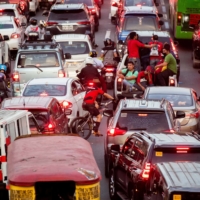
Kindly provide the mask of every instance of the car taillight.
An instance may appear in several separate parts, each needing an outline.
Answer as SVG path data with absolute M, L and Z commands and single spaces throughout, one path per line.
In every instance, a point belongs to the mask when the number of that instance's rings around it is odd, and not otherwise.
M 106 68 L 105 71 L 107 72 L 111 72 L 115 70 L 112 68 Z
M 12 39 L 16 39 L 20 37 L 20 34 L 14 33 L 12 33 L 11 36 Z
M 107 134 L 110 136 L 123 135 L 126 133 L 126 130 L 122 130 L 117 128 L 113 129 L 115 128 L 108 130 Z
M 18 72 L 14 72 L 12 76 L 13 83 L 14 82 L 19 82 L 20 78 L 19 77 L 19 73 Z
M 58 73 L 58 77 L 61 78 L 65 77 L 65 72 L 63 70 L 59 70 Z
M 178 12 L 177 15 L 177 25 L 181 25 L 182 17 L 182 13 Z
M 142 173 L 142 178 L 145 179 L 149 179 L 150 172 L 151 166 L 151 164 L 149 163 L 145 163 L 145 166 Z
M 61 106 L 66 109 L 67 109 L 72 107 L 72 103 L 68 101 L 63 101 Z
M 49 95 L 45 92 L 44 92 L 39 95 L 41 96 L 47 96 Z
M 0 181 L 2 182 L 3 181 L 3 177 L 2 170 L 0 170 Z
M 175 86 L 175 80 L 174 79 L 170 79 L 170 81 L 169 85 L 171 86 Z
M 55 22 L 47 22 L 46 24 L 49 26 L 55 25 L 59 23 Z
M 90 25 L 90 21 L 80 21 L 82 22 L 77 22 L 78 24 L 85 25 Z
M 88 85 L 90 86 L 94 86 L 94 83 L 93 82 L 89 82 Z
M 199 116 L 200 116 L 198 110 L 197 112 L 191 113 L 186 114 L 187 117 L 192 118 L 197 118 L 198 120 Z
M 91 14 L 96 14 L 96 10 L 94 9 L 89 10 L 91 11 Z
M 188 147 L 178 147 L 176 148 L 177 152 L 178 153 L 187 153 L 189 149 Z
M 118 7 L 118 5 L 114 0 L 111 4 L 112 6 L 117 7 Z
M 50 123 L 48 126 L 48 129 L 54 129 L 54 125 Z
M 122 82 L 122 78 L 117 78 L 119 79 L 116 81 L 121 83 Z
M 175 130 L 173 129 L 168 129 L 170 130 L 166 130 L 163 132 L 170 133 L 175 133 Z

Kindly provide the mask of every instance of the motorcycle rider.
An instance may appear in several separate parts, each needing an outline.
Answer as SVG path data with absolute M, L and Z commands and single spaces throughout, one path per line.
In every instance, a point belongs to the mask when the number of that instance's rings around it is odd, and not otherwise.
M 8 96 L 7 92 L 10 92 L 10 90 L 6 85 L 6 81 L 5 83 L 6 79 L 6 76 L 7 66 L 3 64 L 0 64 L 0 86 L 3 86 L 3 89 L 5 93 L 5 97 L 7 98 Z
M 37 24 L 37 19 L 35 18 L 31 18 L 30 23 L 31 25 L 28 26 L 25 31 L 25 35 L 29 38 L 29 33 L 33 32 L 37 32 L 39 35 L 39 39 L 41 39 L 43 33 L 44 34 L 45 34 L 45 30 L 40 28 Z
M 41 28 L 41 32 L 40 39 L 42 39 L 43 41 L 46 30 L 47 24 L 44 20 L 40 20 L 39 24 L 40 30 Z
M 99 111 L 99 106 L 96 100 L 96 99 L 99 94 L 104 96 L 105 97 L 114 101 L 114 98 L 110 95 L 106 93 L 101 89 L 96 87 L 89 87 L 91 88 L 87 88 L 86 94 L 83 100 L 83 109 L 87 110 L 92 116 L 96 116 L 97 120 L 95 122 L 95 126 L 93 128 L 93 132 L 94 136 L 104 136 L 98 131 L 100 124 L 102 118 L 101 115 Z
M 193 49 L 195 49 L 198 44 L 199 41 L 200 43 L 200 21 L 199 19 L 197 26 L 194 31 L 193 36 Z
M 27 20 L 29 20 L 29 1 L 25 0 L 20 0 L 18 6 L 18 10 L 20 14 L 26 16 Z

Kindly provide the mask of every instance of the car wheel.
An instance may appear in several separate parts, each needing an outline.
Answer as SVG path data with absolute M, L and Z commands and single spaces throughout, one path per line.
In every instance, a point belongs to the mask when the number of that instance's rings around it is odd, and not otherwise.
M 117 189 L 115 179 L 114 173 L 114 169 L 113 168 L 110 172 L 109 177 L 109 195 L 111 200 L 115 200 L 119 199 L 118 195 L 117 194 Z

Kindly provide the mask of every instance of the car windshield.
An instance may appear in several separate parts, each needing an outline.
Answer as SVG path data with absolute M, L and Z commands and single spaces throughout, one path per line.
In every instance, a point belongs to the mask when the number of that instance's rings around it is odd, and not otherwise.
M 173 107 L 188 107 L 193 106 L 193 104 L 192 97 L 190 95 L 186 95 L 170 94 L 149 94 L 147 97 L 147 99 L 151 99 L 160 100 L 164 98 L 165 99 L 169 101 Z
M 86 19 L 87 21 L 87 16 L 85 11 L 81 9 L 76 9 L 78 10 L 51 10 L 49 18 L 49 20 L 56 20 L 54 21 L 61 20 L 84 20 Z
M 170 129 L 169 128 L 168 122 L 166 117 L 165 112 L 159 111 L 147 111 L 143 110 L 137 111 L 133 111 L 123 110 L 120 115 L 116 126 L 120 129 L 131 130 L 145 130 L 155 132 L 162 131 Z
M 151 0 L 125 0 L 125 6 L 135 6 L 139 5 L 148 6 L 153 6 L 153 1 Z
M 178 200 L 200 200 L 200 193 L 190 191 L 192 190 L 192 189 L 186 192 L 180 191 L 181 192 L 177 191 L 179 189 L 176 189 L 176 192 L 174 192 L 171 194 L 169 199 L 172 200 L 176 199 Z M 175 196 L 176 194 L 176 197 L 177 197 L 177 194 L 179 198 L 178 198 L 175 198 L 174 194 Z
M 29 109 L 29 111 L 33 114 L 37 121 L 40 127 L 43 127 L 48 126 L 49 119 L 48 112 L 47 110 L 41 110 Z
M 92 3 L 93 0 L 65 0 L 65 4 L 78 4 L 83 3 L 87 5 L 88 6 L 92 6 L 93 5 L 93 1 Z
M 5 9 L 7 10 L 1 9 L 0 10 L 0 16 L 11 16 L 15 17 L 15 15 L 14 10 L 10 9 Z
M 27 85 L 23 94 L 23 96 L 65 96 L 66 94 L 66 86 L 64 85 L 47 84 L 39 84 L 37 85 Z
M 84 54 L 89 54 L 89 46 L 87 42 L 79 41 L 67 41 L 65 42 L 59 42 L 60 46 L 61 45 L 64 52 L 65 53 L 70 53 L 71 55 Z
M 158 27 L 156 17 L 155 15 L 129 15 L 127 16 L 126 16 L 124 21 L 123 30 L 130 31 L 134 31 L 132 30 L 138 31 L 136 30 L 145 31 L 153 31 L 158 29 Z
M 19 56 L 17 68 L 32 68 L 36 67 L 40 68 L 45 67 L 59 67 L 59 63 L 57 54 L 55 53 L 49 53 L 51 52 L 45 53 L 34 53 L 36 52 L 26 53 L 24 52 L 19 55 Z
M 10 29 L 14 28 L 13 24 L 4 22 L 0 22 L 0 29 Z

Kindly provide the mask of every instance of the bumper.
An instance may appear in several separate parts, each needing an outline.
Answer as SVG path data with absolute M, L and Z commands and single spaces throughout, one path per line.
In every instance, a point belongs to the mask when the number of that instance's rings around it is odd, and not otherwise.
M 9 50 L 18 50 L 19 48 L 19 43 L 20 43 L 19 39 L 11 39 L 7 41 L 6 41 L 9 47 Z

